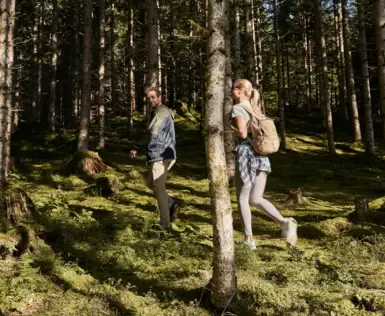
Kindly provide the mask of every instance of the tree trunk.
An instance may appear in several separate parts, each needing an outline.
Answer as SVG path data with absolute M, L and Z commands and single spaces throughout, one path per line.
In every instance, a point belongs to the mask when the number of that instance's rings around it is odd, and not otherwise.
M 195 108 L 196 103 L 195 88 L 195 67 L 194 58 L 190 58 L 188 62 L 189 67 L 188 72 L 188 77 L 189 82 L 188 89 L 188 107 L 191 108 Z M 194 25 L 190 24 L 190 29 L 188 43 L 188 54 L 192 57 L 194 53 L 193 50 L 193 38 L 192 40 L 193 32 L 193 26 Z M 193 16 L 194 3 L 192 1 L 190 4 L 190 16 Z
M 303 64 L 304 68 L 303 71 L 305 75 L 304 83 L 305 83 L 306 103 L 306 105 L 309 115 L 311 111 L 310 102 L 311 102 L 310 95 L 310 88 L 308 82 L 308 75 L 309 77 L 308 70 L 308 57 L 307 36 L 307 19 L 305 13 L 303 16 L 303 45 L 302 43 L 304 59 Z
M 159 45 L 158 30 L 158 15 L 157 0 L 148 0 L 148 53 L 149 51 L 148 60 L 148 86 L 159 87 L 159 81 L 158 54 Z
M 32 62 L 33 64 L 32 69 L 33 67 L 32 75 L 35 79 L 37 77 L 38 73 L 38 47 L 39 21 L 38 6 L 34 11 L 34 15 L 33 38 L 33 57 Z M 33 95 L 31 112 L 29 118 L 28 117 L 29 122 L 34 122 L 38 121 L 38 113 L 37 96 L 38 86 L 37 81 L 33 81 L 32 86 L 33 84 Z
M 262 108 L 266 108 L 264 107 L 263 94 L 263 69 L 262 48 L 261 22 L 260 11 L 260 3 L 257 3 L 256 8 L 256 32 L 257 54 L 257 88 L 259 89 L 260 95 L 260 100 Z
M 348 23 L 349 15 L 347 5 L 347 0 L 342 0 L 343 37 L 345 53 L 345 58 L 347 74 L 347 86 L 348 96 L 350 103 L 354 132 L 354 141 L 359 142 L 362 140 L 358 109 L 355 90 L 355 82 L 352 63 L 350 43 L 349 39 L 350 35 Z
M 79 118 L 80 100 L 80 74 L 79 76 L 80 68 L 80 62 L 81 44 L 80 35 L 81 31 L 80 28 L 80 23 L 81 1 L 74 0 L 76 5 L 75 10 L 75 45 L 73 49 L 73 53 L 74 53 L 73 57 L 74 63 L 74 100 L 72 106 L 71 117 L 72 115 L 71 124 L 72 127 L 77 127 L 78 122 Z
M 112 109 L 116 114 L 117 106 L 117 84 L 116 75 L 115 54 L 115 30 L 114 32 L 115 24 L 115 8 L 113 0 L 111 2 L 111 9 L 110 30 L 110 37 L 111 43 L 110 43 L 111 65 L 111 97 Z
M 148 67 L 147 86 L 155 87 L 159 88 L 159 66 L 158 53 L 159 49 L 158 26 L 158 5 L 157 0 L 148 0 L 147 22 L 148 24 Z M 148 110 L 147 117 L 148 124 L 150 121 L 150 110 Z
M 22 79 L 22 64 L 23 56 L 21 51 L 19 48 L 19 50 L 15 55 L 15 61 L 14 61 L 16 68 L 16 70 L 13 75 L 13 83 L 12 83 L 14 87 L 13 90 L 14 90 L 13 99 L 12 104 L 13 102 L 12 121 L 12 133 L 13 133 L 17 130 L 19 123 L 20 100 L 20 83 Z M 14 27 L 17 29 L 17 26 Z
M 174 108 L 175 107 L 176 95 L 176 65 L 175 58 L 176 52 L 174 47 L 175 41 L 174 33 L 175 25 L 175 17 L 172 13 L 171 18 L 171 24 L 170 39 L 169 43 L 170 43 L 171 66 L 171 73 L 169 77 L 169 103 L 170 107 Z M 204 46 L 202 43 L 202 47 L 200 53 L 200 71 L 202 86 L 202 95 L 203 93 L 203 86 L 204 70 L 203 66 L 204 54 Z
M 282 81 L 281 58 L 281 50 L 279 30 L 279 26 L 278 17 L 279 15 L 278 0 L 274 0 L 274 22 L 275 32 L 276 54 L 277 80 L 277 86 L 278 104 L 280 124 L 280 132 L 281 142 L 280 146 L 284 151 L 286 148 L 286 143 L 285 122 L 285 116 L 283 99 L 282 92 Z
M 143 100 L 143 109 L 142 107 L 143 114 L 146 119 L 147 126 L 149 125 L 151 116 L 149 103 L 146 100 L 146 96 L 143 94 L 148 84 L 149 61 L 148 63 L 149 58 L 148 54 L 149 48 L 148 44 L 149 42 L 148 17 L 148 2 L 146 2 L 147 8 L 143 4 L 143 9 L 140 10 L 140 22 L 142 22 L 143 42 L 143 51 L 147 52 L 146 57 L 142 59 L 143 66 L 142 67 L 143 70 L 142 75 L 143 75 L 142 79 L 142 85 L 143 89 L 139 90 L 143 93 L 140 94 L 140 100 Z
M 200 79 L 201 95 L 205 96 L 206 94 L 206 69 L 207 51 L 207 47 L 206 42 L 202 42 L 200 48 Z M 205 28 L 208 29 L 208 0 L 203 0 L 204 4 L 205 4 L 203 9 L 201 9 L 202 15 L 202 22 L 201 20 L 202 25 L 205 25 Z M 202 97 L 201 99 L 202 105 L 201 103 L 200 128 L 203 131 L 205 122 L 204 123 L 205 109 L 205 97 Z M 173 23 L 175 23 L 174 19 L 173 18 Z
M 98 147 L 103 150 L 105 146 L 105 134 L 104 136 L 105 130 L 105 86 L 104 88 L 105 80 L 105 0 L 99 0 L 99 108 L 98 112 L 99 134 L 99 138 Z
M 1 1 L 0 14 L 2 27 L 0 29 L 0 79 L 1 83 L 0 92 L 0 144 L 0 183 L 2 188 L 6 187 L 9 167 L 11 135 L 12 117 L 12 76 L 14 57 L 14 43 L 13 39 L 15 20 L 15 0 Z
M 335 148 L 333 132 L 333 126 L 332 113 L 330 101 L 330 93 L 328 79 L 327 57 L 327 53 L 326 44 L 324 33 L 324 29 L 321 10 L 321 4 L 320 0 L 315 0 L 314 4 L 316 19 L 316 35 L 318 46 L 321 50 L 320 51 L 320 70 L 322 79 L 322 88 L 321 92 L 323 104 L 320 105 L 325 108 L 325 118 L 327 130 L 329 155 L 335 155 Z
M 308 111 L 309 115 L 311 112 L 313 101 L 314 103 L 313 96 L 312 73 L 311 51 L 312 49 L 311 44 L 311 40 L 309 34 L 308 19 L 309 18 L 305 17 L 305 36 L 306 56 L 306 73 L 308 90 L 307 94 L 308 98 Z
M 231 203 L 228 188 L 228 182 L 226 170 L 226 159 L 224 150 L 223 129 L 223 112 L 225 80 L 226 58 L 224 54 L 225 50 L 225 27 L 224 23 L 227 18 L 225 11 L 227 0 L 208 0 L 208 28 L 210 32 L 207 45 L 207 85 L 205 106 L 206 110 L 205 120 L 206 138 L 205 138 L 207 161 L 209 184 L 211 199 L 211 208 L 213 223 L 213 242 L 214 246 L 213 267 L 213 277 L 211 283 L 212 300 L 215 306 L 219 308 L 225 308 L 235 294 L 236 288 L 233 233 Z
M 289 50 L 287 42 L 286 43 L 285 47 L 286 49 L 286 68 L 287 80 L 288 98 L 288 102 L 291 109 L 292 101 L 292 89 L 290 75 L 290 71 L 289 54 Z
M 320 79 L 319 75 L 320 73 L 318 65 L 320 64 L 319 53 L 319 49 L 320 51 L 316 40 L 315 53 L 315 91 L 315 101 L 317 106 L 319 106 L 319 104 L 323 102 L 320 101 L 320 95 L 319 91 L 322 84 L 319 79 Z
M 231 74 L 232 76 L 231 61 L 231 36 L 230 23 L 229 23 L 231 15 L 228 5 L 228 1 L 225 1 L 225 14 L 227 15 L 228 19 L 225 20 L 225 54 L 226 52 L 225 71 L 224 102 L 224 128 L 225 132 L 224 136 L 224 140 L 226 159 L 227 173 L 230 180 L 235 174 L 235 157 L 234 153 L 235 145 L 233 137 L 233 133 L 228 124 L 230 115 L 232 110 L 233 102 L 231 93 L 232 89 L 232 81 Z
M 234 32 L 233 37 L 234 35 L 234 70 L 235 80 L 241 79 L 242 77 L 241 60 L 241 50 L 240 29 L 240 16 L 239 1 L 241 0 L 233 0 L 234 12 L 235 19 Z
M 358 9 L 360 44 L 361 64 L 364 98 L 365 122 L 365 141 L 366 149 L 370 154 L 374 154 L 374 134 L 372 118 L 372 113 L 371 96 L 369 75 L 369 71 L 367 53 L 366 29 L 365 22 L 365 5 L 362 0 L 357 3 Z
M 316 100 L 318 108 L 322 108 L 325 103 L 324 100 L 324 96 L 322 92 L 323 90 L 323 77 L 321 71 L 321 51 L 320 42 L 316 40 L 315 46 L 316 70 L 316 76 L 317 96 Z M 324 128 L 324 124 L 325 125 L 324 117 L 322 117 L 322 122 Z
M 56 35 L 57 27 L 57 0 L 53 0 L 52 5 L 53 3 L 52 15 L 53 19 L 52 20 L 52 49 L 51 72 L 51 94 L 49 110 L 49 128 L 52 133 L 55 133 L 56 129 L 56 85 L 57 60 L 58 56 L 57 47 L 57 33 Z
M 89 134 L 89 130 L 91 98 L 91 74 L 92 52 L 92 0 L 84 0 L 84 25 L 83 48 L 83 58 L 82 91 L 81 114 L 80 123 L 80 127 L 78 145 L 78 151 L 88 150 Z
M 281 52 L 280 50 L 281 62 L 281 82 L 282 100 L 284 107 L 285 108 L 286 108 L 287 102 L 287 96 L 286 81 L 285 62 L 285 57 L 283 53 L 282 44 L 280 41 L 280 46 Z
M 158 65 L 158 87 L 161 92 L 162 86 L 162 74 L 161 47 L 161 39 L 160 28 L 161 12 L 159 2 L 159 0 L 157 0 L 156 3 L 156 8 L 157 24 L 156 24 L 158 43 L 157 57 Z
M 245 31 L 246 47 L 246 53 L 248 64 L 246 73 L 246 77 L 250 80 L 253 86 L 255 86 L 255 67 L 254 48 L 255 46 L 253 40 L 253 25 L 252 4 L 252 0 L 244 0 Z
M 346 97 L 346 72 L 344 50 L 343 35 L 341 21 L 341 6 L 339 0 L 334 0 L 334 17 L 336 37 L 337 60 L 338 74 L 339 99 L 340 110 L 344 118 L 347 122 L 349 120 L 348 107 Z
M 45 5 L 44 1 L 45 0 L 41 1 L 41 7 L 39 21 L 38 49 L 38 66 L 37 89 L 37 101 L 36 101 L 38 116 L 38 121 L 45 120 L 42 116 L 44 112 L 42 102 L 42 86 L 43 72 L 44 54 L 43 47 L 44 37 L 43 39 L 44 33 L 44 13 L 45 15 L 44 9 L 44 5 Z
M 380 89 L 380 107 L 382 119 L 383 127 L 383 136 L 385 139 L 385 4 L 383 0 L 377 0 L 376 3 L 375 15 L 376 17 L 376 42 L 378 61 L 379 91 Z
M 134 51 L 135 51 L 134 44 L 134 12 L 133 8 L 134 2 L 133 0 L 130 1 L 129 18 L 128 32 L 129 40 L 129 97 L 130 103 L 128 113 L 128 124 L 129 132 L 132 133 L 133 123 L 133 114 L 135 110 L 136 106 L 135 83 L 135 74 Z
M 258 87 L 259 86 L 258 73 L 258 64 L 257 51 L 256 32 L 255 17 L 255 13 L 254 0 L 250 0 L 251 25 L 251 32 L 252 38 L 251 36 L 252 44 L 252 60 L 250 57 L 250 65 L 252 73 L 251 81 L 254 87 Z

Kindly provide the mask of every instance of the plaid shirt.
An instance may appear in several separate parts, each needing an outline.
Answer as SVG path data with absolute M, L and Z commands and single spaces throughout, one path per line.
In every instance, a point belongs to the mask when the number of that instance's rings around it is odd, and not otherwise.
M 236 149 L 237 153 L 237 159 L 240 176 L 244 185 L 247 186 L 251 186 L 255 182 L 256 176 L 257 171 L 264 171 L 270 173 L 271 171 L 271 167 L 269 159 L 267 156 L 261 156 L 256 153 L 253 149 L 249 141 L 245 140 L 239 143 Z

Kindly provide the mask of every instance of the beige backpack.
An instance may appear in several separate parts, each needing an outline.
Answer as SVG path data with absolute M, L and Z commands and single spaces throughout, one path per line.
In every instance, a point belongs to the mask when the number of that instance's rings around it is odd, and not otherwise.
M 273 120 L 265 115 L 261 112 L 258 114 L 251 110 L 244 108 L 251 115 L 251 119 L 249 122 L 249 127 L 251 130 L 252 135 L 252 139 L 250 139 L 251 144 L 255 152 L 263 156 L 269 155 L 274 153 L 279 150 L 280 142 L 276 128 Z

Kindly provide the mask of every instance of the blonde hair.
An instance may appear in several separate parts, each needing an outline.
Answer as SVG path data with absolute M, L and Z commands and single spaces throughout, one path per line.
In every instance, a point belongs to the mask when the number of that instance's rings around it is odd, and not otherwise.
M 261 101 L 260 94 L 258 90 L 253 88 L 251 83 L 249 80 L 245 79 L 237 79 L 233 85 L 233 87 L 241 90 L 244 92 L 245 96 L 249 98 L 253 111 L 257 114 L 264 113 L 264 109 Z

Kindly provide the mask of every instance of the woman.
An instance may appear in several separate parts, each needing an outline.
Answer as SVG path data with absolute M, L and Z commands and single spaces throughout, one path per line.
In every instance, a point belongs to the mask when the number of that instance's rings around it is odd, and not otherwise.
M 252 233 L 252 218 L 249 203 L 264 213 L 280 225 L 282 232 L 282 236 L 285 237 L 287 245 L 293 248 L 296 244 L 297 238 L 297 222 L 292 218 L 284 218 L 272 203 L 271 203 L 263 197 L 268 174 L 271 172 L 270 162 L 268 156 L 259 156 L 252 148 L 248 138 L 251 115 L 251 113 L 260 113 L 261 109 L 259 103 L 259 92 L 255 89 L 253 89 L 251 83 L 245 79 L 240 79 L 233 84 L 232 95 L 233 99 L 237 104 L 233 106 L 231 115 L 232 121 L 231 128 L 238 137 L 236 152 L 236 192 L 239 210 L 244 229 L 244 239 L 243 243 L 253 249 L 257 248 Z

